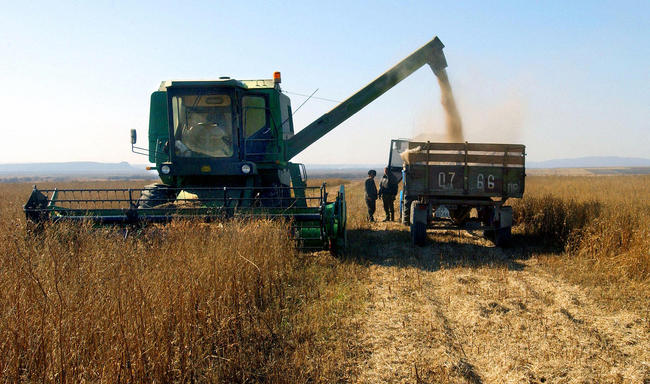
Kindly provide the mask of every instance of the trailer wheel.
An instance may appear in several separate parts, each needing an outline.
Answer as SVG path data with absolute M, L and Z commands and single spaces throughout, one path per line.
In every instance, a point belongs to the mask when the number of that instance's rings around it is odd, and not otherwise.
M 484 231 L 484 236 L 488 239 L 492 241 L 496 246 L 503 247 L 509 245 L 511 238 L 511 227 L 505 227 L 503 228 L 499 228 L 495 230 L 488 230 Z
M 426 223 L 417 222 L 412 224 L 411 225 L 410 229 L 412 244 L 418 246 L 424 246 L 426 239 Z
M 412 201 L 410 208 L 410 230 L 412 243 L 413 245 L 422 246 L 425 244 L 427 223 L 428 222 L 430 213 L 428 204 L 420 202 Z
M 151 208 L 167 203 L 172 202 L 175 198 L 174 191 L 170 189 L 167 185 L 161 184 L 151 184 L 144 187 L 139 198 L 137 202 L 138 209 L 142 209 Z
M 496 230 L 494 244 L 501 247 L 508 246 L 511 240 L 511 228 L 513 227 L 503 227 L 505 228 L 500 228 Z
M 403 224 L 408 226 L 410 223 L 410 218 L 411 208 L 413 201 L 408 198 L 404 198 L 404 203 L 401 209 L 401 219 Z

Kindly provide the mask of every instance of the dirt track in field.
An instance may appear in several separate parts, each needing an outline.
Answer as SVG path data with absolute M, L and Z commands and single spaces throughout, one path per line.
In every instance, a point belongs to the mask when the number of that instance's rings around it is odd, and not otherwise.
M 538 264 L 536 250 L 520 246 L 505 250 L 493 247 L 489 242 L 466 232 L 429 232 L 429 242 L 426 247 L 414 249 L 409 246 L 406 229 L 395 223 L 376 223 L 372 230 L 350 234 L 374 246 L 375 253 L 366 257 L 370 274 L 367 284 L 368 301 L 359 321 L 364 324 L 359 342 L 365 352 L 361 361 L 358 382 L 432 383 L 437 382 L 482 383 L 520 382 L 531 383 L 610 382 L 650 383 L 650 322 L 638 314 L 626 312 L 611 313 L 597 305 L 582 288 L 572 285 L 548 273 Z

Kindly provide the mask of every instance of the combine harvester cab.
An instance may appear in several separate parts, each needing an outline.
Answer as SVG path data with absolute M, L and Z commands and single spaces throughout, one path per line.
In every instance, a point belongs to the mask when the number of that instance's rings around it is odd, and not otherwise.
M 161 182 L 138 189 L 68 189 L 40 190 L 35 187 L 24 209 L 27 219 L 34 222 L 91 221 L 98 224 L 142 224 L 152 222 L 168 222 L 175 219 L 196 218 L 209 221 L 238 217 L 270 217 L 290 220 L 296 238 L 303 249 L 327 249 L 341 254 L 346 247 L 346 211 L 345 192 L 342 185 L 334 201 L 329 201 L 325 186 L 315 188 L 307 187 L 304 165 L 289 161 L 326 134 L 421 67 L 427 65 L 436 73 L 447 66 L 442 42 L 436 37 L 341 103 L 295 134 L 290 99 L 282 90 L 280 72 L 275 72 L 272 79 L 238 80 L 227 77 L 205 81 L 164 81 L 151 97 L 148 137 L 148 148 L 136 147 L 137 137 L 135 130 L 131 131 L 132 151 L 147 156 L 154 166 L 147 168 L 158 171 Z
M 418 142 L 406 140 L 391 140 L 389 163 L 390 170 L 403 181 L 403 190 L 400 200 L 400 211 L 403 223 L 410 226 L 413 245 L 424 245 L 426 237 L 426 229 L 431 227 L 458 228 L 473 230 L 483 230 L 484 236 L 490 239 L 497 245 L 505 245 L 510 241 L 512 222 L 512 207 L 504 205 L 509 198 L 522 198 L 525 184 L 525 146 L 520 144 L 459 143 L 444 143 Z M 471 218 L 472 209 L 476 210 L 477 215 Z

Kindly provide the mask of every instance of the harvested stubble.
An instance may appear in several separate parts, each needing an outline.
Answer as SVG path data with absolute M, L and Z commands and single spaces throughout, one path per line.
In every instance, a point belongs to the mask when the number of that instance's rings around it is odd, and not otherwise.
M 427 247 L 409 248 L 408 228 L 389 223 L 372 223 L 372 231 L 355 233 L 357 250 L 371 260 L 367 305 L 364 315 L 368 320 L 362 339 L 371 352 L 363 364 L 360 382 L 482 382 L 486 383 L 555 382 L 646 382 L 650 376 L 648 368 L 650 277 L 647 272 L 649 247 L 648 234 L 650 177 L 594 178 L 528 177 L 525 199 L 512 201 L 519 224 L 513 230 L 513 247 L 499 248 L 470 232 L 458 231 L 429 231 Z M 363 184 L 353 185 L 347 196 L 362 196 Z M 348 205 L 362 211 L 362 199 Z

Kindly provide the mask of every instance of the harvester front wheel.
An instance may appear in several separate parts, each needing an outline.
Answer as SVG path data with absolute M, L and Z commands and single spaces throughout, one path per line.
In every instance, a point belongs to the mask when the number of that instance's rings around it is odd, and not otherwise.
M 344 230 L 342 235 L 340 235 L 336 238 L 330 240 L 330 253 L 335 256 L 343 256 L 347 248 L 347 231 Z
M 139 209 L 153 208 L 157 206 L 171 202 L 175 199 L 175 192 L 166 185 L 164 184 L 151 184 L 144 187 L 139 198 L 137 202 L 138 208 Z

